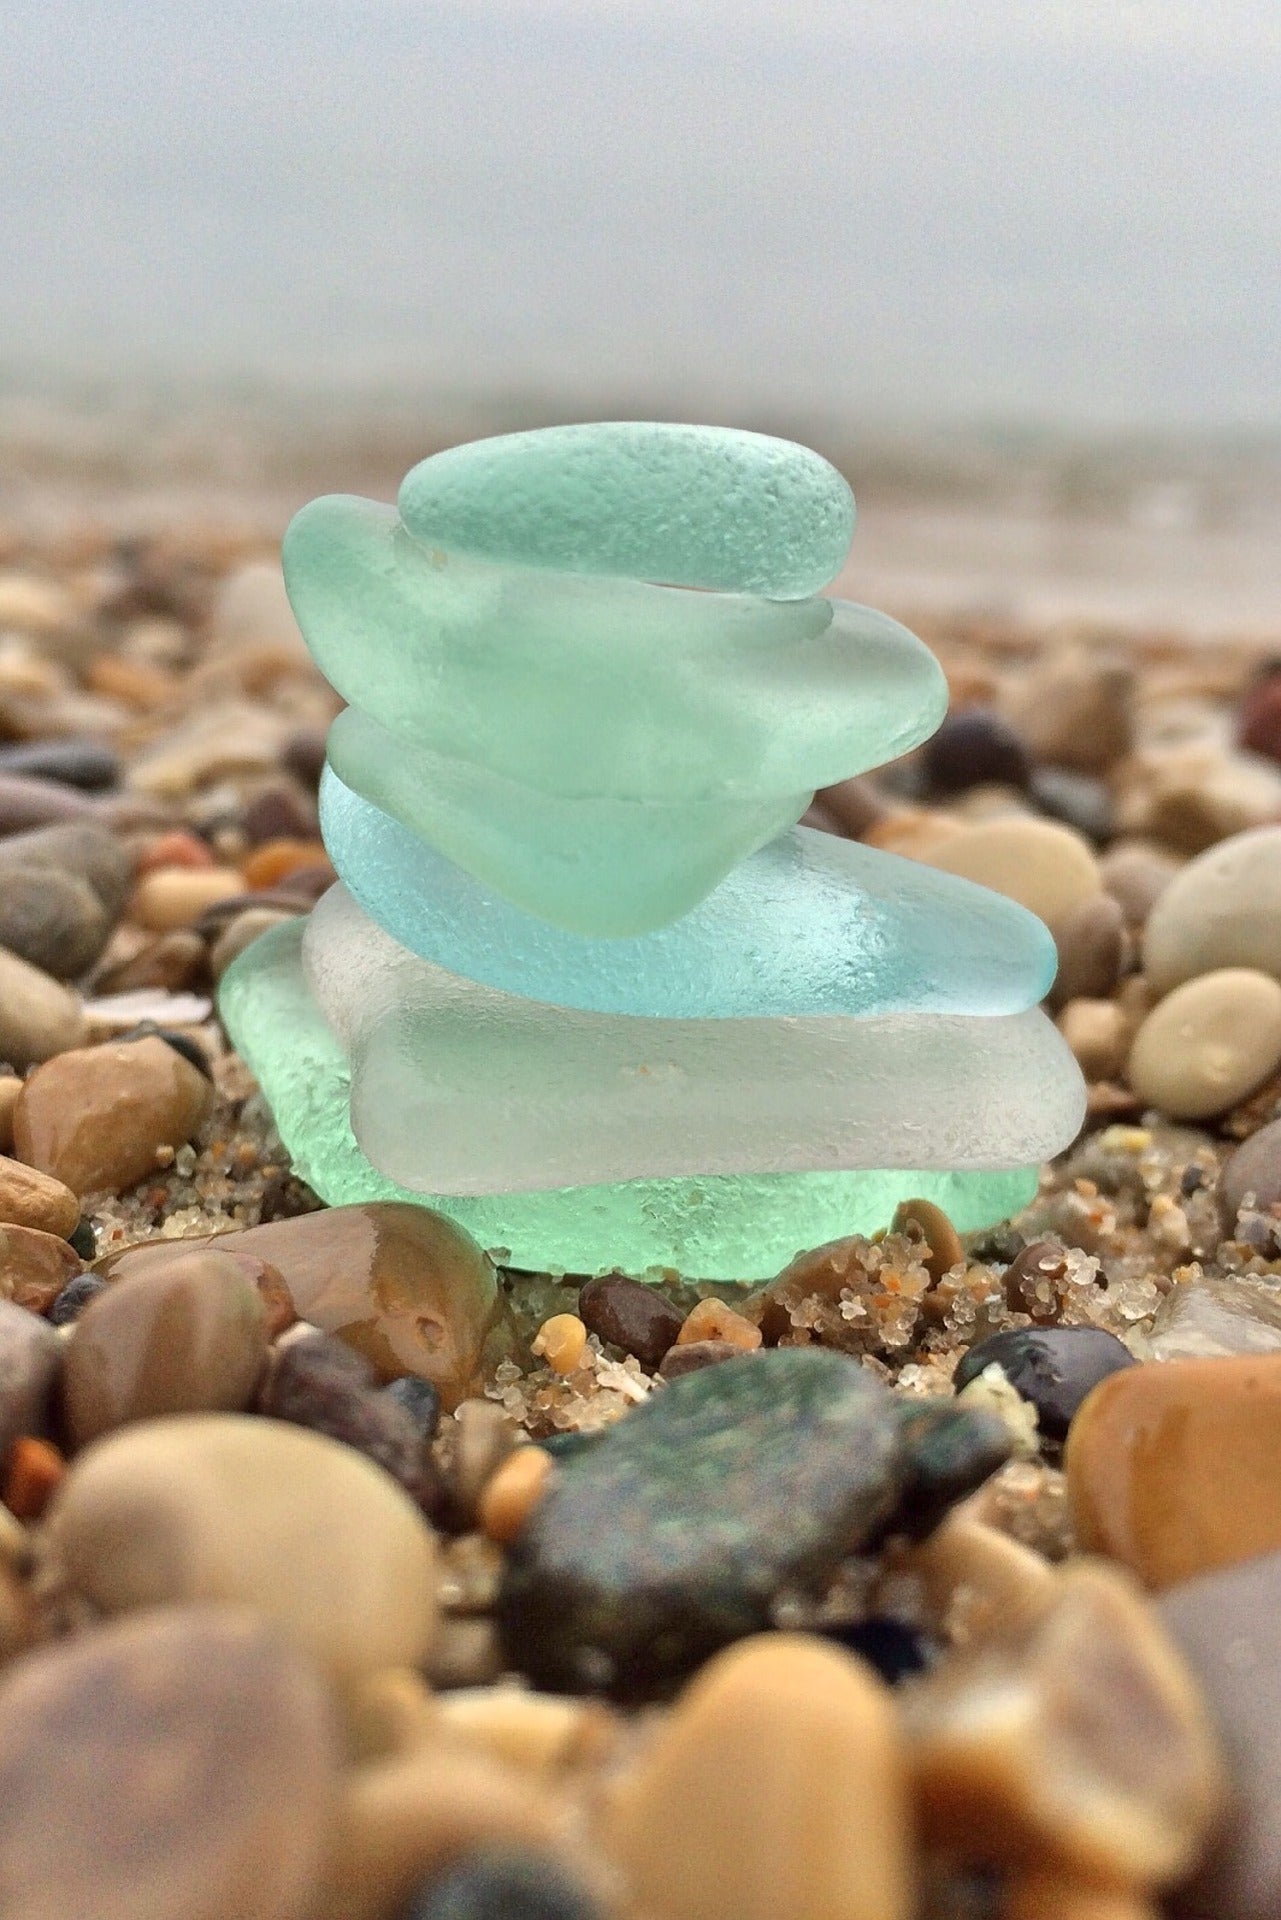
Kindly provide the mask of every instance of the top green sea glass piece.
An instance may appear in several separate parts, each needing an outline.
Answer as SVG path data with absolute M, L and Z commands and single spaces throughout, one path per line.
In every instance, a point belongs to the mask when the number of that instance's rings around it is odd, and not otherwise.
M 745 431 L 681 424 L 621 422 L 573 425 L 489 438 L 440 452 L 411 469 L 402 484 L 397 505 L 407 530 L 422 543 L 511 565 L 613 576 L 786 599 L 808 597 L 832 580 L 843 564 L 853 534 L 855 503 L 845 479 L 817 453 L 791 442 Z

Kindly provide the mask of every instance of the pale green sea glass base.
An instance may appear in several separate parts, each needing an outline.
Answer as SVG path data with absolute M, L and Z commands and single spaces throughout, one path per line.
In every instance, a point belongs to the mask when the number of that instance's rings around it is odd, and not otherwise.
M 221 982 L 220 1009 L 229 1034 L 260 1083 L 297 1172 L 331 1205 L 391 1199 L 435 1206 L 514 1267 L 588 1274 L 615 1268 L 639 1275 L 655 1268 L 675 1268 L 694 1280 L 753 1281 L 771 1277 L 799 1251 L 851 1233 L 869 1233 L 888 1225 L 897 1202 L 906 1197 L 931 1198 L 963 1232 L 989 1225 L 1028 1205 L 1038 1186 L 1036 1169 L 958 1173 L 897 1170 L 639 1181 L 546 1191 L 449 1198 L 411 1192 L 380 1174 L 356 1145 L 348 1119 L 350 1078 L 347 1060 L 311 996 L 301 965 L 302 920 L 271 929 L 240 956 Z

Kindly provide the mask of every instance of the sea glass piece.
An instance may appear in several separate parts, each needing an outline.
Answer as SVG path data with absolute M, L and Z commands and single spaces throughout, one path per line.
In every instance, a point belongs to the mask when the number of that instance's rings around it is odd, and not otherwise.
M 888 1224 L 900 1199 L 920 1196 L 940 1206 L 961 1232 L 977 1230 L 1016 1213 L 1030 1202 L 1038 1188 L 1036 1167 L 976 1172 L 863 1169 L 849 1172 L 648 1180 L 537 1192 L 451 1197 L 411 1191 L 375 1168 L 356 1144 L 349 1120 L 350 1063 L 307 987 L 301 956 L 303 924 L 295 919 L 270 930 L 240 956 L 220 983 L 220 1009 L 232 1040 L 255 1074 L 299 1176 L 332 1206 L 380 1198 L 434 1204 L 515 1267 L 589 1274 L 615 1268 L 638 1275 L 663 1267 L 705 1280 L 755 1282 L 773 1275 L 801 1249 L 855 1232 L 872 1233 Z
M 1077 1132 L 1085 1111 L 1081 1077 L 1063 1038 L 1042 1010 L 992 1017 L 917 1013 L 858 1018 L 675 1020 L 571 1011 L 475 984 L 411 955 L 371 920 L 339 885 L 312 910 L 303 947 L 311 989 L 352 1062 L 351 1118 L 354 1134 L 375 1164 L 408 1187 L 457 1195 L 595 1184 L 619 1179 L 849 1169 L 876 1159 L 881 1166 L 1003 1167 L 1048 1157 Z
M 427 543 L 523 566 L 608 574 L 787 599 L 816 592 L 840 571 L 855 525 L 853 496 L 841 475 L 816 453 L 793 443 L 754 433 L 684 424 L 618 422 L 578 424 L 485 439 L 438 453 L 410 470 L 400 489 L 399 510 L 411 534 Z
M 330 856 L 353 898 L 401 944 L 439 967 L 506 992 L 585 1011 L 691 1018 L 793 1015 L 875 1015 L 906 1011 L 1006 1015 L 1034 1005 L 1048 992 L 1056 966 L 1055 946 L 1044 924 L 1016 904 L 983 888 L 860 844 L 797 826 L 740 863 L 717 888 L 677 922 L 636 938 L 595 939 L 567 932 L 513 906 L 349 788 L 327 767 L 320 792 L 321 825 Z

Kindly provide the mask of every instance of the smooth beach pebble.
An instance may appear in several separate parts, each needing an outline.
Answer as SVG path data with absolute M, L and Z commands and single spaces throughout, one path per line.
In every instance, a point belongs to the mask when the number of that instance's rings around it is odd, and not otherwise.
M 1273 1120 L 1252 1134 L 1231 1153 L 1220 1171 L 1217 1194 L 1221 1219 L 1226 1231 L 1231 1233 L 1241 1209 L 1249 1200 L 1258 1211 L 1266 1211 L 1281 1202 L 1281 1120 Z
M 20 1661 L 0 1685 L 0 1907 L 8 1920 L 52 1920 L 58 1915 L 107 1920 L 304 1920 L 322 1871 L 338 1786 L 338 1750 L 329 1704 L 315 1670 L 277 1635 L 252 1618 L 229 1609 L 195 1608 L 158 1612 L 93 1632 Z
M 1270 975 L 1239 966 L 1208 972 L 1174 989 L 1143 1021 L 1131 1048 L 1126 1072 L 1137 1098 L 1175 1119 L 1204 1119 L 1222 1113 L 1271 1076 L 1281 1062 L 1281 984 Z
M 36 1314 L 45 1313 L 70 1281 L 82 1272 L 82 1259 L 64 1237 L 33 1228 L 0 1224 L 0 1296 Z
M 541 1324 L 531 1346 L 532 1355 L 544 1361 L 556 1374 L 567 1375 L 573 1373 L 581 1364 L 586 1348 L 587 1330 L 583 1321 L 576 1314 L 562 1313 L 552 1316 Z
M 1220 841 L 1186 865 L 1163 892 L 1149 915 L 1143 942 L 1144 971 L 1160 992 L 1198 976 L 1225 967 L 1257 969 L 1275 976 L 1281 975 L 1281 826 L 1267 826 Z
M 168 1265 L 110 1285 L 81 1313 L 67 1346 L 63 1374 L 63 1411 L 69 1437 L 76 1448 L 121 1425 L 166 1414 L 205 1411 L 239 1412 L 250 1404 L 267 1359 L 266 1312 L 259 1291 L 238 1262 L 215 1251 L 184 1253 L 175 1249 Z
M 1121 905 L 1107 893 L 1098 893 L 1080 903 L 1055 929 L 1060 964 L 1049 997 L 1051 1006 L 1058 1008 L 1075 998 L 1105 999 L 1112 994 L 1121 976 L 1127 944 Z
M 129 917 L 139 926 L 157 932 L 192 926 L 210 906 L 241 893 L 244 887 L 242 876 L 234 869 L 215 867 L 206 868 L 172 867 L 151 871 L 139 881 L 130 904 Z
M 80 1217 L 80 1206 L 76 1195 L 60 1181 L 12 1159 L 0 1156 L 0 1223 L 24 1226 L 63 1237 L 73 1231 Z
M 233 1261 L 257 1289 L 265 1309 L 267 1338 L 274 1340 L 297 1320 L 291 1297 L 278 1270 L 254 1254 L 228 1244 L 235 1236 L 224 1234 L 201 1239 L 167 1240 L 162 1238 L 145 1241 L 105 1256 L 96 1265 L 94 1277 L 100 1281 L 123 1282 L 142 1274 L 185 1272 L 187 1262 L 207 1251 L 215 1251 L 220 1261 Z
M 953 1512 L 904 1559 L 905 1570 L 920 1579 L 932 1626 L 948 1644 L 961 1649 L 1022 1642 L 1054 1603 L 1058 1590 L 1057 1572 L 1042 1555 L 966 1512 Z
M 14 1110 L 14 1140 L 17 1157 L 62 1181 L 78 1195 L 104 1190 L 120 1193 L 155 1170 L 159 1147 L 179 1148 L 193 1136 L 213 1104 L 210 1081 L 160 1037 L 149 1038 L 69 1051 L 39 1067 L 28 1079 Z
M 6 878 L 17 869 L 34 870 L 82 881 L 92 889 L 112 926 L 119 919 L 128 897 L 134 873 L 134 858 L 116 834 L 93 822 L 51 826 L 0 841 L 0 877 Z
M 911 1860 L 912 1818 L 904 1760 L 890 1692 L 864 1663 L 815 1639 L 781 1633 L 749 1640 L 713 1658 L 681 1696 L 643 1756 L 617 1789 L 606 1838 L 637 1909 L 659 1920 L 885 1920 L 906 1920 L 915 1909 Z
M 595 1920 L 602 1909 L 550 1858 L 514 1851 L 488 1851 L 469 1858 L 423 1888 L 407 1910 L 404 1920 Z
M 1142 1888 L 1170 1885 L 1188 1873 L 1224 1804 L 1226 1783 L 1218 1743 L 1191 1676 L 1155 1614 L 1122 1573 L 1079 1562 L 1061 1572 L 1054 1602 L 1022 1644 L 991 1646 L 945 1661 L 903 1699 L 909 1755 L 925 1839 L 946 1852 L 979 1848 L 986 1859 L 1015 1866 L 1054 1867 L 1099 1883 Z
M 676 1380 L 685 1375 L 741 1356 L 743 1348 L 726 1340 L 706 1339 L 674 1345 L 664 1357 L 657 1370 L 659 1377 L 666 1381 Z
M 1179 873 L 1183 863 L 1152 844 L 1133 840 L 1117 842 L 1100 856 L 1100 870 L 1106 892 L 1120 905 L 1127 927 L 1138 931 L 1144 927 L 1155 905 Z
M 1122 1072 L 1136 1029 L 1123 1008 L 1111 999 L 1076 998 L 1069 1000 L 1058 1014 L 1056 1023 L 1088 1082 L 1116 1080 Z
M 95 812 L 95 803 L 91 798 L 55 781 L 12 773 L 0 773 L 0 839 L 51 824 L 91 819 Z
M 1031 818 L 994 820 L 964 827 L 960 832 L 919 856 L 928 864 L 990 888 L 1017 901 L 1048 924 L 1054 932 L 1075 910 L 1102 890 L 1098 862 L 1088 843 L 1071 829 L 1052 822 Z
M 1146 1342 L 1152 1359 L 1219 1358 L 1240 1354 L 1281 1351 L 1281 1291 L 1273 1279 L 1246 1274 L 1226 1276 L 1209 1275 L 1179 1283 L 1164 1297 L 1153 1318 Z
M 762 1335 L 759 1327 L 721 1300 L 709 1298 L 698 1303 L 684 1319 L 676 1345 L 700 1344 L 712 1341 L 727 1343 L 743 1351 L 754 1351 L 762 1345 Z
M 78 1048 L 87 1036 L 88 1022 L 79 996 L 9 951 L 0 947 L 0 1058 L 19 1071 L 71 1048 Z
M 118 784 L 123 769 L 120 757 L 113 747 L 92 739 L 72 737 L 25 741 L 0 748 L 0 773 L 34 776 L 87 792 L 102 791 Z
M 1081 1546 L 1124 1562 L 1150 1587 L 1164 1587 L 1208 1570 L 1281 1548 L 1281 1508 L 1276 1463 L 1281 1454 L 1281 1355 L 1176 1360 L 1127 1369 L 1102 1382 L 1079 1411 L 1068 1437 L 1065 1459 L 1070 1506 Z
M 111 924 L 97 895 L 87 882 L 74 876 L 32 867 L 0 868 L 0 945 L 57 979 L 70 980 L 83 976 L 100 956 L 111 933 Z
M 1052 1439 L 1063 1439 L 1075 1414 L 1089 1392 L 1107 1375 L 1135 1364 L 1134 1356 L 1115 1335 L 1096 1327 L 1011 1328 L 984 1339 L 964 1353 L 952 1379 L 958 1392 L 995 1362 L 1017 1393 L 1035 1408 L 1041 1433 Z
M 491 1539 L 504 1545 L 515 1538 L 543 1496 L 548 1479 L 554 1468 L 552 1456 L 537 1446 L 517 1447 L 498 1467 L 483 1488 L 476 1507 L 481 1530 Z
M 1104 771 L 1128 754 L 1134 739 L 1136 674 L 1129 661 L 1079 646 L 1059 646 L 1046 647 L 1020 682 L 1007 706 L 1014 724 L 1036 760 L 1084 772 Z
M 972 708 L 950 713 L 920 752 L 927 785 L 933 794 L 944 797 L 990 783 L 1019 789 L 1027 785 L 1031 770 L 1029 755 L 1018 733 L 999 714 L 984 708 Z
M 335 1337 L 316 1334 L 278 1348 L 258 1402 L 261 1413 L 328 1435 L 361 1452 L 389 1472 L 425 1511 L 436 1506 L 439 1484 L 421 1426 L 409 1410 L 380 1390 L 378 1375 L 370 1362 Z
M 272 1619 L 336 1677 L 353 1677 L 387 1666 L 414 1665 L 425 1657 L 434 1638 L 436 1615 L 435 1537 L 415 1506 L 387 1473 L 350 1447 L 284 1422 L 233 1414 L 196 1414 L 137 1423 L 97 1441 L 74 1461 L 48 1516 L 47 1550 L 68 1590 L 107 1614 L 156 1605 L 219 1601 L 245 1603 Z
M 47 1433 L 52 1413 L 55 1389 L 63 1358 L 63 1344 L 57 1333 L 36 1315 L 6 1300 L 0 1300 L 0 1469 L 15 1440 L 22 1435 Z
M 295 915 L 270 908 L 250 908 L 239 913 L 230 921 L 216 939 L 209 953 L 209 967 L 215 981 L 220 980 L 232 961 L 263 933 Z
M 945 1274 L 964 1259 L 964 1250 L 955 1228 L 945 1212 L 934 1203 L 923 1199 L 908 1199 L 898 1204 L 891 1223 L 891 1233 L 903 1233 L 914 1226 L 920 1231 L 926 1246 L 925 1263 L 932 1279 L 936 1284 L 942 1280 Z
M 578 1313 L 589 1331 L 603 1341 L 618 1347 L 651 1369 L 656 1368 L 681 1331 L 682 1313 L 654 1287 L 617 1273 L 590 1280 L 578 1294 Z

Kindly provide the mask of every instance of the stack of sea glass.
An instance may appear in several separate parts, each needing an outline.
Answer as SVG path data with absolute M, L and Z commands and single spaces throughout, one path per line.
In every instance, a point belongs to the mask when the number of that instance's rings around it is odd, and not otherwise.
M 225 977 L 223 1016 L 266 1091 L 297 1167 L 330 1202 L 394 1195 L 431 1201 L 520 1266 L 585 1272 L 673 1266 L 702 1279 L 758 1278 L 823 1239 L 884 1226 L 902 1196 L 934 1197 L 963 1229 L 1001 1218 L 1032 1195 L 1036 1164 L 1070 1141 L 1083 1113 L 1080 1075 L 1040 1002 L 1056 965 L 1050 934 L 1019 906 L 952 876 L 796 825 L 815 789 L 897 757 L 930 735 L 947 705 L 941 669 L 920 642 L 884 614 L 815 596 L 845 560 L 854 502 L 837 472 L 809 450 L 762 436 L 697 427 L 619 424 L 561 428 L 482 441 L 424 460 L 403 482 L 398 510 L 346 496 L 316 500 L 294 519 L 283 546 L 288 591 L 309 649 L 349 706 L 333 726 L 321 798 L 324 836 L 341 881 L 303 925 L 273 929 Z

